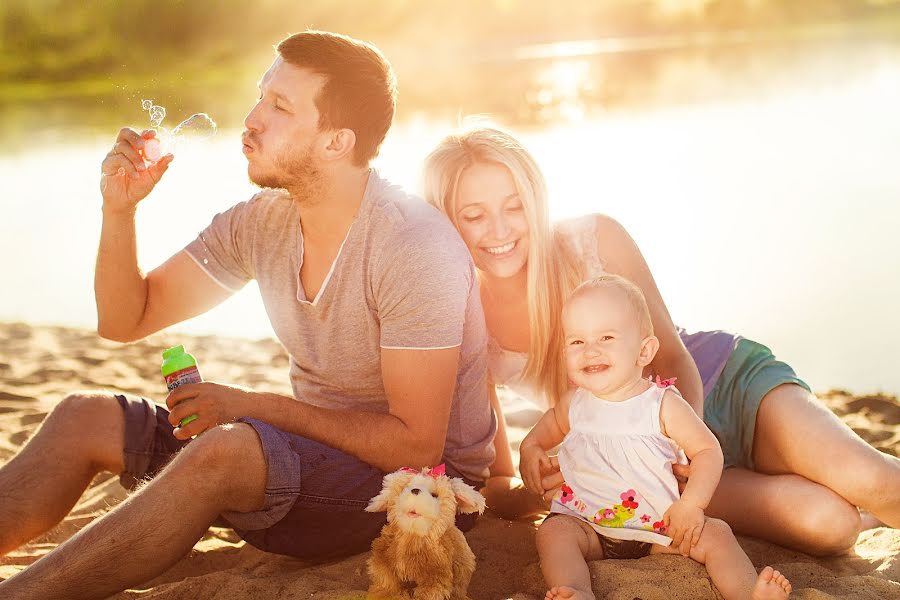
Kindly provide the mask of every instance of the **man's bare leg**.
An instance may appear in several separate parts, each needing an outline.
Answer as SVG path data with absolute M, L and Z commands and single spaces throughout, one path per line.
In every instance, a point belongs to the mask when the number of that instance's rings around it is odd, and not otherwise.
M 114 395 L 99 393 L 71 394 L 55 407 L 23 449 L 0 469 L 0 557 L 53 527 L 67 515 L 96 474 L 103 471 L 118 473 L 123 470 L 124 414 Z
M 15 576 L 0 584 L 0 597 L 10 600 L 84 598 L 102 598 L 157 576 L 187 554 L 219 514 L 224 511 L 250 512 L 263 507 L 267 469 L 259 439 L 250 425 L 234 424 L 215 428 L 204 433 L 190 444 L 152 481 L 105 516 L 95 521 L 52 552 Z

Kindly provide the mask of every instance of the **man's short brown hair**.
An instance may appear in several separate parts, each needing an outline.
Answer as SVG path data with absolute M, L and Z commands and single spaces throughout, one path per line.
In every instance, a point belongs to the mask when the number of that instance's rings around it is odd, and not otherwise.
M 396 99 L 396 81 L 392 68 L 380 51 L 372 45 L 343 35 L 320 31 L 310 30 L 292 35 L 278 43 L 277 51 L 287 63 L 310 70 L 325 77 L 326 81 L 315 102 L 320 115 L 319 125 L 320 129 L 352 129 L 356 136 L 353 161 L 357 166 L 365 166 L 376 156 L 393 119 Z

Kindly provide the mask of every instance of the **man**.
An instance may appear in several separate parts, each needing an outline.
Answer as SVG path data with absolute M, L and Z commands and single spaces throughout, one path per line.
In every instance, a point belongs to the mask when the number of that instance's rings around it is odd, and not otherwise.
M 51 528 L 68 513 L 97 471 L 115 472 L 129 487 L 157 475 L 123 503 L 22 572 L 0 584 L 0 598 L 100 598 L 152 578 L 184 556 L 212 523 L 220 518 L 260 549 L 311 559 L 331 558 L 366 550 L 385 520 L 362 509 L 379 492 L 384 472 L 446 462 L 448 472 L 478 486 L 492 461 L 495 423 L 487 395 L 483 318 L 471 258 L 450 224 L 427 204 L 386 183 L 369 167 L 392 121 L 395 95 L 392 71 L 377 49 L 341 35 L 310 31 L 286 38 L 260 83 L 260 99 L 246 118 L 243 144 L 250 179 L 266 190 L 214 218 L 198 239 L 145 276 L 136 263 L 135 211 L 174 159 L 168 154 L 155 164 L 144 163 L 142 147 L 154 134 L 123 129 L 102 165 L 103 220 L 95 278 L 99 334 L 120 341 L 133 341 L 210 309 L 255 278 L 276 334 L 289 352 L 293 398 L 210 382 L 177 387 L 165 400 L 170 412 L 136 396 L 81 392 L 64 398 L 21 452 L 0 470 L 0 555 Z M 179 422 L 191 414 L 199 417 L 181 428 Z

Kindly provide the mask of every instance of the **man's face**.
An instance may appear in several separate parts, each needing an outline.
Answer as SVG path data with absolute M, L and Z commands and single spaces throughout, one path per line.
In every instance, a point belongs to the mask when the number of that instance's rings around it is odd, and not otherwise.
M 319 114 L 314 101 L 325 82 L 325 77 L 305 68 L 298 67 L 285 62 L 279 55 L 259 83 L 260 96 L 257 103 L 244 120 L 246 130 L 242 137 L 244 153 L 248 160 L 248 175 L 251 181 L 262 187 L 286 188 L 307 187 L 319 177 L 317 154 L 318 144 L 323 142 L 324 137 L 318 126 Z

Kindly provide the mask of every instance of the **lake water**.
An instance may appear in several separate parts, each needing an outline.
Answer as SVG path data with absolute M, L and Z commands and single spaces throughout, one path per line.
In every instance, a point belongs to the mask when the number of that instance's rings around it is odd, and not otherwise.
M 542 165 L 550 187 L 553 217 L 558 218 L 603 211 L 623 223 L 644 253 L 675 322 L 690 329 L 723 327 L 767 344 L 816 389 L 845 388 L 861 394 L 881 391 L 900 395 L 900 373 L 896 352 L 900 329 L 896 308 L 900 292 L 900 53 L 890 52 L 845 76 L 711 100 L 587 110 L 566 94 L 591 77 L 579 61 L 556 62 L 542 73 L 549 94 L 561 98 L 554 119 L 513 127 Z M 99 166 L 118 128 L 86 133 L 74 126 L 54 128 L 50 140 L 0 151 L 0 179 L 2 183 L 0 319 L 95 327 L 92 276 L 100 223 Z M 184 149 L 137 215 L 140 265 L 149 270 L 188 243 L 214 214 L 252 195 L 237 129 L 224 129 L 212 140 Z M 391 133 L 375 166 L 387 178 L 417 189 L 420 163 L 433 144 L 455 125 L 455 119 L 407 111 Z M 212 312 L 176 327 L 175 331 L 260 337 L 272 334 L 253 284 Z M 138 102 L 123 123 L 143 127 Z

